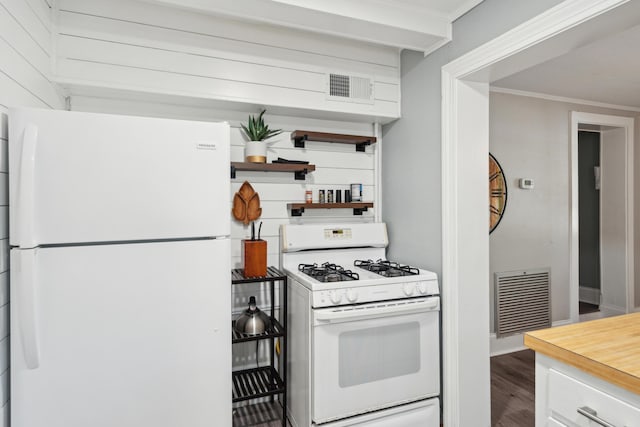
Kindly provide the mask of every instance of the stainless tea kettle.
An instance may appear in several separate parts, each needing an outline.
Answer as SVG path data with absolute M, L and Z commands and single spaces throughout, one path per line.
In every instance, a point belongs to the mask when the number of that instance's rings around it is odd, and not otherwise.
M 235 325 L 235 329 L 238 333 L 252 335 L 256 335 L 262 333 L 271 328 L 271 321 L 269 317 L 256 306 L 256 300 L 254 296 L 251 296 L 249 300 L 249 307 L 237 318 Z

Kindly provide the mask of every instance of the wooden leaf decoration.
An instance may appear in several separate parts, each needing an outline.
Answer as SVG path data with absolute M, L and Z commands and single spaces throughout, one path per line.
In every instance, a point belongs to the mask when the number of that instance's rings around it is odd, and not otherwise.
M 235 219 L 239 221 L 245 222 L 247 224 L 245 221 L 247 217 L 247 204 L 242 198 L 239 193 L 235 193 L 233 201 L 232 214 Z
M 258 194 L 246 180 L 235 194 L 233 202 L 232 213 L 233 217 L 237 220 L 242 221 L 246 226 L 250 221 L 254 221 L 260 217 L 262 212 L 260 205 L 260 199 Z
M 261 216 L 262 210 L 260 206 L 260 199 L 258 193 L 255 193 L 249 201 L 247 209 L 247 215 L 248 221 L 255 221 Z
M 255 191 L 248 181 L 245 181 L 240 188 L 236 194 L 239 194 L 242 199 L 246 202 L 248 203 L 248 202 L 255 192 Z

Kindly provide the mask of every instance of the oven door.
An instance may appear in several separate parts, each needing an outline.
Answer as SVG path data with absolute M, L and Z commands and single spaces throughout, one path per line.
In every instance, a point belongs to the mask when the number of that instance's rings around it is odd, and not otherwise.
M 317 424 L 356 415 L 434 396 L 439 395 L 439 297 L 429 297 L 313 310 L 314 325 L 312 345 L 312 419 Z

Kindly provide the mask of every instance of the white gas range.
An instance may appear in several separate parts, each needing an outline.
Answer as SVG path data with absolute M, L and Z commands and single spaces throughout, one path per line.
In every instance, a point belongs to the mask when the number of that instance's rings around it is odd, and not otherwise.
M 357 426 L 394 427 L 439 427 L 439 316 L 440 302 L 437 276 L 431 272 L 385 260 L 385 249 L 388 243 L 386 225 L 382 223 L 333 224 L 283 225 L 281 229 L 281 265 L 289 277 L 288 327 L 289 332 L 288 397 L 289 418 L 294 426 L 325 425 L 329 427 Z

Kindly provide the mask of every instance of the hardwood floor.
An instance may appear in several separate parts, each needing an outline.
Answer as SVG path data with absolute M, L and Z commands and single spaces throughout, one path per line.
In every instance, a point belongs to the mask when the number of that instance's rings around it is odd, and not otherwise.
M 491 358 L 491 411 L 492 427 L 533 427 L 535 423 L 535 353 L 530 349 Z
M 598 305 L 591 304 L 580 301 L 579 304 L 579 314 L 586 314 L 590 313 L 599 312 L 600 310 Z

